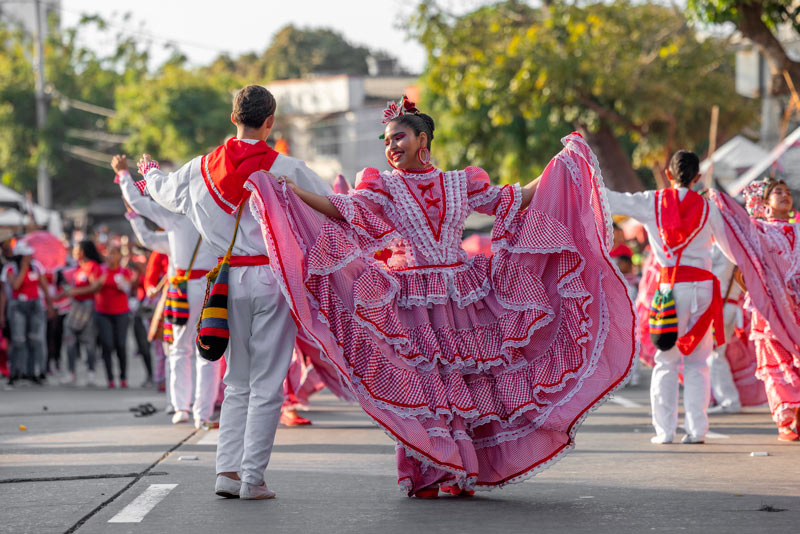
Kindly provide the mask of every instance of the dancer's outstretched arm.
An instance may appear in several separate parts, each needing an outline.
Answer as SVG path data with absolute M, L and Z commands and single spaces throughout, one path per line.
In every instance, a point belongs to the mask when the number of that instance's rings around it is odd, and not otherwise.
M 522 195 L 521 204 L 521 209 L 525 209 L 529 205 L 533 198 L 540 182 L 542 177 L 541 175 L 523 187 L 521 191 Z
M 312 208 L 317 211 L 329 217 L 343 220 L 344 218 L 332 202 L 325 196 L 307 191 L 301 188 L 289 179 L 281 177 L 278 182 L 284 182 L 288 184 L 299 198 Z

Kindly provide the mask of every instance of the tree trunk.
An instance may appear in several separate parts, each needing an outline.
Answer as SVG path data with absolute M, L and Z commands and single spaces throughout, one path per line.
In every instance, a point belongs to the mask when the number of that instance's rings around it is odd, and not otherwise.
M 787 54 L 783 46 L 762 19 L 763 11 L 763 6 L 761 2 L 740 0 L 735 5 L 740 14 L 740 19 L 738 23 L 738 28 L 744 36 L 754 42 L 761 52 L 766 58 L 770 67 L 771 74 L 770 93 L 776 95 L 788 93 L 788 88 L 783 77 L 783 70 L 788 72 L 796 88 L 800 91 L 800 63 L 793 61 Z
M 605 183 L 612 190 L 624 192 L 634 192 L 643 190 L 643 185 L 640 179 L 610 126 L 603 120 L 596 132 L 591 132 L 584 128 L 580 128 L 581 133 L 597 156 Z

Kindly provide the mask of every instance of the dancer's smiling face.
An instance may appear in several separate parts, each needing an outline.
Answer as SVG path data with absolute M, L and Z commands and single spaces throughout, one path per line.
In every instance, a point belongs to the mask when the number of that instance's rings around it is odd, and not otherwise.
M 418 152 L 420 148 L 427 145 L 427 134 L 423 131 L 417 136 L 412 128 L 404 125 L 397 121 L 388 123 L 384 131 L 385 153 L 387 159 L 391 165 L 398 169 L 416 169 L 425 167 L 420 161 L 418 157 Z
M 793 200 L 790 191 L 786 185 L 782 184 L 778 184 L 772 188 L 767 199 L 767 204 L 772 208 L 774 216 L 781 218 L 787 218 L 793 207 Z

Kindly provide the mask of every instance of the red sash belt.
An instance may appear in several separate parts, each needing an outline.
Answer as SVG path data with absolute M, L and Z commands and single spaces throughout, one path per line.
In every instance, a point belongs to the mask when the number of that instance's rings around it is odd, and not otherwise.
M 710 271 L 690 266 L 680 265 L 676 267 L 661 267 L 661 281 L 674 280 L 674 283 L 713 281 L 713 292 L 711 304 L 689 331 L 677 340 L 677 345 L 682 354 L 688 355 L 695 349 L 713 323 L 715 339 L 718 347 L 724 345 L 725 341 L 724 327 L 723 304 L 719 280 Z
M 724 303 L 729 304 L 739 305 L 739 299 L 728 298 L 724 300 Z
M 269 265 L 269 257 L 265 255 L 259 255 L 255 256 L 230 256 L 230 267 L 241 267 Z M 222 256 L 217 261 L 222 261 Z
M 202 278 L 210 271 L 206 270 L 201 270 L 193 269 L 190 274 L 189 280 L 194 280 Z M 188 271 L 181 269 L 176 269 L 176 276 L 185 277 Z

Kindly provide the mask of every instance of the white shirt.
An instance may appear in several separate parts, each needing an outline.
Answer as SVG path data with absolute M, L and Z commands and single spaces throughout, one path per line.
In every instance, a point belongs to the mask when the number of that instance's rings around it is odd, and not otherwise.
M 136 217 L 129 219 L 130 224 L 139 243 L 146 248 L 169 256 L 170 252 L 170 244 L 166 231 L 154 231 L 149 229 L 146 224 L 144 217 Z
M 141 194 L 129 173 L 120 173 L 119 179 L 123 197 L 135 212 L 151 220 L 165 231 L 168 240 L 169 272 L 170 276 L 175 275 L 177 269 L 187 270 L 191 262 L 192 257 L 199 235 L 192 223 L 187 217 L 173 213 L 161 206 L 149 196 Z M 217 256 L 211 246 L 203 241 L 200 244 L 192 270 L 211 270 L 217 263 Z
M 220 208 L 209 192 L 202 175 L 200 165 L 201 157 L 196 157 L 177 171 L 168 174 L 158 169 L 152 169 L 146 174 L 147 189 L 154 200 L 169 211 L 184 215 L 189 219 L 218 256 L 222 256 L 226 253 L 234 234 L 236 214 L 229 214 Z M 279 154 L 276 158 L 269 172 L 277 177 L 284 176 L 290 179 L 300 187 L 309 191 L 324 195 L 332 194 L 332 188 L 301 161 L 291 157 Z M 245 205 L 232 254 L 236 256 L 268 255 L 260 224 Z M 246 139 L 242 141 L 254 144 L 259 141 Z
M 622 193 L 605 189 L 612 214 L 628 216 L 645 226 L 652 251 L 658 264 L 663 267 L 673 267 L 678 259 L 673 255 L 668 258 L 664 250 L 664 245 L 659 232 L 656 217 L 656 191 L 652 190 L 638 193 Z M 696 267 L 708 271 L 712 270 L 711 250 L 715 239 L 721 250 L 730 261 L 735 262 L 729 248 L 724 228 L 724 222 L 718 208 L 711 202 L 705 199 L 706 204 L 709 210 L 708 217 L 703 227 L 687 246 L 682 251 L 680 265 Z M 681 201 L 685 196 L 689 189 L 680 187 L 678 190 Z
M 712 250 L 712 272 L 720 282 L 721 294 L 724 299 L 727 293 L 728 299 L 737 300 L 743 291 L 738 284 L 732 278 L 736 265 L 728 260 L 719 246 L 715 245 Z

